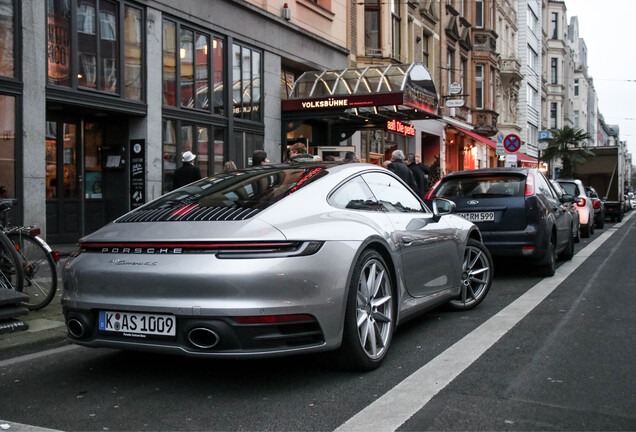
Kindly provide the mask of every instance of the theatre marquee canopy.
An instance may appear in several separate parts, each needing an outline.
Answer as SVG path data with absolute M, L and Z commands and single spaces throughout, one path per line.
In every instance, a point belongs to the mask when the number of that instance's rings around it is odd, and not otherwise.
M 340 123 L 353 122 L 367 122 L 379 123 L 392 119 L 405 121 L 412 120 L 438 118 L 438 98 L 436 89 L 431 76 L 426 67 L 420 63 L 395 64 L 354 69 L 312 71 L 303 73 L 296 81 L 288 99 L 282 101 L 282 110 L 285 117 L 302 117 L 306 118 L 319 115 L 325 121 Z M 374 125 L 366 123 L 363 127 L 371 127 Z

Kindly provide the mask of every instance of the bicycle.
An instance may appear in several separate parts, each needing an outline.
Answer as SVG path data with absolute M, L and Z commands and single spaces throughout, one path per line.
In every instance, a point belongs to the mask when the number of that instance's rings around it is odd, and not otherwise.
M 54 297 L 57 290 L 57 264 L 59 260 L 59 254 L 50 247 L 39 235 L 41 231 L 38 227 L 32 226 L 0 226 L 1 230 L 8 239 L 13 247 L 12 249 L 17 253 L 23 275 L 22 292 L 28 295 L 29 299 L 23 303 L 29 310 L 38 310 L 48 305 Z
M 17 264 L 20 263 L 20 259 L 11 240 L 7 237 L 0 228 L 0 289 L 7 289 L 21 292 L 23 288 L 23 266 Z M 0 204 L 0 214 L 8 210 L 11 206 L 11 201 L 2 201 Z

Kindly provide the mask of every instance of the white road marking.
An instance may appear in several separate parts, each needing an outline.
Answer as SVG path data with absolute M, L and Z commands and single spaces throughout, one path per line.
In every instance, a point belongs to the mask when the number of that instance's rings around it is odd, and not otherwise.
M 81 348 L 80 346 L 76 345 L 66 345 L 66 346 L 38 352 L 0 361 L 0 368 L 15 365 L 15 364 L 40 358 Z
M 560 266 L 553 277 L 543 279 L 515 301 L 428 363 L 405 379 L 392 389 L 337 428 L 336 432 L 377 430 L 384 431 L 395 431 L 491 347 L 536 307 L 582 264 L 634 214 L 630 213 L 623 222 L 615 224 L 575 255 L 572 260 Z

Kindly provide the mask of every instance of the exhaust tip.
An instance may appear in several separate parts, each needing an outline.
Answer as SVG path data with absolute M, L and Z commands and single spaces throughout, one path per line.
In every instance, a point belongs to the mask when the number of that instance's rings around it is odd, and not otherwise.
M 209 349 L 214 347 L 220 342 L 220 338 L 218 334 L 214 331 L 208 328 L 202 327 L 198 327 L 189 331 L 187 336 L 190 343 L 196 347 L 202 349 Z
M 67 326 L 68 330 L 71 335 L 72 336 L 76 338 L 80 338 L 84 336 L 85 332 L 85 327 L 81 321 L 77 319 L 73 318 L 67 322 Z

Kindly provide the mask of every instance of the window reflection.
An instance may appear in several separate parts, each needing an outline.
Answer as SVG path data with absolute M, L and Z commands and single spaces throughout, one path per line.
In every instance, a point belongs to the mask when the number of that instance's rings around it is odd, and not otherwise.
M 10 96 L 0 95 L 0 111 L 2 114 L 0 117 L 0 198 L 15 198 L 15 171 L 16 167 L 15 154 L 15 98 Z
M 71 15 L 70 4 L 68 0 L 49 0 L 47 3 L 47 24 L 48 78 L 50 83 L 58 85 L 67 86 L 71 86 L 70 73 L 71 43 L 70 33 L 71 23 Z
M 124 52 L 125 69 L 124 67 L 125 97 L 129 99 L 141 100 L 142 96 L 141 93 L 142 83 L 141 79 L 142 61 L 142 11 L 133 7 L 125 6 L 124 31 L 124 37 L 125 41 Z
M 0 75 L 4 76 L 13 77 L 14 75 L 14 27 L 13 23 L 14 21 L 13 0 L 0 0 Z

